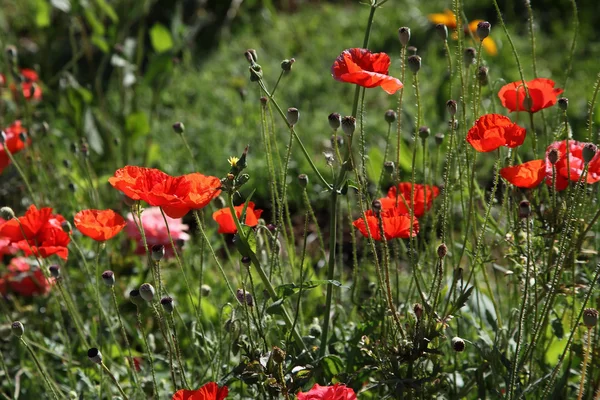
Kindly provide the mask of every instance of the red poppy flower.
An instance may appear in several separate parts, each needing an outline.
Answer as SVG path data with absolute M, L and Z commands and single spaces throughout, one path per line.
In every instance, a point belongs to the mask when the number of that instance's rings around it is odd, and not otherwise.
M 405 212 L 405 207 L 399 207 L 395 206 L 395 199 L 388 198 L 379 199 L 382 207 L 381 214 L 385 238 L 388 240 L 395 238 L 409 238 L 411 232 L 410 215 Z M 371 210 L 367 210 L 365 214 L 368 226 L 368 231 L 363 218 L 361 217 L 355 220 L 353 224 L 361 233 L 364 237 L 369 237 L 369 232 L 373 239 L 378 241 L 382 239 L 379 224 L 379 220 L 376 214 Z M 412 226 L 412 233 L 414 238 L 419 233 L 419 223 L 415 216 Z
M 519 165 L 502 168 L 500 171 L 500 175 L 514 186 L 530 189 L 539 185 L 546 177 L 546 160 L 534 160 Z
M 227 386 L 220 387 L 214 382 L 209 382 L 197 390 L 185 390 L 183 389 L 178 391 L 173 395 L 172 400 L 222 400 L 226 398 L 228 394 L 228 390 Z
M 503 106 L 512 112 L 517 111 L 529 111 L 533 113 L 545 108 L 553 106 L 557 102 L 557 98 L 564 90 L 560 88 L 554 88 L 555 82 L 549 79 L 543 78 L 537 78 L 525 83 L 529 91 L 531 99 L 531 105 L 524 103 L 526 95 L 525 87 L 522 81 L 509 83 L 501 88 L 498 94 Z
M 116 171 L 114 177 L 109 178 L 109 183 L 129 197 L 134 200 L 143 200 L 153 206 L 162 207 L 165 213 L 172 218 L 181 218 L 192 209 L 203 208 L 213 199 L 220 194 L 220 180 L 215 177 L 194 173 L 177 177 L 173 177 L 157 169 L 146 168 L 133 166 L 127 166 Z
M 415 184 L 414 195 L 415 206 L 414 209 L 414 216 L 418 218 L 422 217 L 431 207 L 434 199 L 439 195 L 440 191 L 438 187 L 431 185 Z M 394 205 L 398 207 L 401 213 L 410 214 L 410 210 L 408 207 L 411 203 L 411 196 L 412 184 L 409 182 L 401 182 L 395 187 L 391 187 L 388 192 L 388 198 L 394 199 L 393 200 Z M 396 203 L 396 197 L 398 193 L 398 200 Z M 425 200 L 425 195 L 428 198 Z
M 42 99 L 42 91 L 41 87 L 37 83 L 39 79 L 38 75 L 36 71 L 32 69 L 21 69 L 20 71 L 23 81 L 22 79 L 21 85 L 23 97 L 28 100 L 34 99 L 38 101 Z M 11 83 L 10 88 L 16 98 L 18 93 L 17 90 L 17 86 L 13 83 Z M 0 86 L 4 86 L 6 83 L 6 77 L 0 73 Z
M 8 266 L 8 270 L 0 279 L 0 294 L 5 295 L 9 292 L 15 293 L 21 296 L 28 297 L 47 294 L 50 290 L 53 283 L 46 278 L 41 270 L 37 266 L 30 264 L 29 260 L 23 257 L 17 257 L 12 259 Z
M 12 124 L 4 130 L 5 138 L 4 144 L 0 144 L 0 174 L 10 163 L 10 159 L 6 152 L 6 148 L 12 154 L 18 153 L 20 151 L 31 141 L 28 139 L 26 144 L 21 140 L 20 135 L 22 133 L 26 133 L 26 130 L 22 126 L 21 121 L 17 120 Z
M 473 127 L 468 131 L 466 139 L 477 152 L 489 152 L 497 149 L 502 146 L 506 146 L 512 148 L 519 146 L 524 142 L 526 134 L 526 129 L 514 123 L 507 117 L 497 114 L 488 114 L 479 118 Z
M 559 154 L 559 160 L 555 163 L 556 175 L 556 190 L 561 191 L 568 187 L 569 181 L 579 181 L 583 172 L 585 164 L 583 157 L 583 149 L 587 143 L 569 140 L 569 151 L 568 164 L 567 161 L 566 140 L 551 143 L 546 150 L 546 184 L 552 186 L 552 165 L 548 159 L 548 154 L 551 149 L 557 149 Z M 586 179 L 586 183 L 591 184 L 600 181 L 600 152 L 597 152 L 589 163 Z
M 38 210 L 35 205 L 31 205 L 23 217 L 19 217 L 18 221 L 14 219 L 0 225 L 0 236 L 8 238 L 14 244 L 27 255 L 33 254 L 45 258 L 55 254 L 63 259 L 67 259 L 68 253 L 68 245 L 70 241 L 69 235 L 63 231 L 61 224 L 66 220 L 60 215 L 52 215 L 52 208 L 43 208 Z
M 12 244 L 11 240 L 9 238 L 3 237 L 0 236 L 0 258 L 4 255 L 10 255 L 15 254 L 18 250 L 18 248 Z M 0 226 L 2 226 L 7 221 L 2 218 L 0 218 Z
M 388 55 L 384 53 L 372 53 L 368 49 L 356 48 L 352 48 L 343 51 L 340 56 L 336 59 L 331 69 L 332 76 L 338 81 L 356 84 L 367 88 L 371 88 L 379 86 L 389 94 L 393 94 L 398 90 L 402 88 L 403 84 L 397 79 L 387 75 L 391 61 Z
M 110 239 L 115 236 L 125 227 L 126 223 L 123 217 L 112 210 L 102 210 L 90 209 L 88 210 L 83 210 L 77 213 L 74 218 L 75 225 L 80 232 L 96 241 L 105 241 Z
M 336 384 L 332 386 L 321 386 L 316 384 L 306 393 L 299 392 L 297 396 L 298 400 L 356 400 L 357 397 L 353 389 L 349 388 L 342 384 Z
M 213 213 L 212 217 L 219 225 L 218 233 L 226 233 L 233 234 L 237 232 L 234 220 L 228 207 L 219 210 Z M 255 204 L 253 202 L 249 202 L 246 211 L 246 216 L 245 225 L 252 227 L 256 226 L 263 210 L 254 208 Z M 240 218 L 245 204 L 243 204 L 234 207 L 237 217 Z

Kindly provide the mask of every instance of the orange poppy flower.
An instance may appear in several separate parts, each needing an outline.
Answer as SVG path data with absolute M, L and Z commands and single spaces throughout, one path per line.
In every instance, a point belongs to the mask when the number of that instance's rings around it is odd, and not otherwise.
M 466 139 L 477 152 L 489 152 L 497 149 L 502 146 L 506 146 L 512 148 L 519 146 L 524 142 L 526 134 L 526 129 L 514 123 L 507 117 L 497 114 L 488 114 L 479 118 L 473 127 L 468 131 Z
M 30 139 L 27 139 L 27 143 L 23 142 L 20 137 L 20 133 L 26 133 L 27 131 L 23 127 L 19 119 L 12 124 L 4 130 L 5 137 L 4 144 L 0 144 L 0 174 L 10 163 L 10 159 L 5 149 L 8 149 L 12 155 L 21 151 L 30 141 Z
M 83 210 L 77 213 L 74 218 L 75 225 L 80 232 L 96 241 L 105 241 L 114 237 L 125 227 L 126 223 L 123 217 L 112 210 L 102 210 L 91 209 L 87 210 Z
M 438 187 L 431 185 L 415 184 L 414 195 L 414 200 L 415 204 L 414 211 L 414 216 L 418 218 L 422 217 L 431 207 L 434 199 L 439 195 L 440 191 Z M 411 198 L 412 184 L 409 182 L 402 182 L 395 186 L 391 187 L 388 191 L 388 199 L 381 199 L 387 203 L 389 203 L 389 199 L 398 207 L 401 213 L 410 214 L 410 209 L 406 206 L 411 204 Z M 398 200 L 396 203 L 396 197 L 398 193 Z M 425 195 L 428 198 L 425 200 Z
M 389 94 L 393 94 L 398 90 L 402 88 L 403 84 L 397 79 L 387 75 L 391 61 L 389 56 L 384 53 L 373 53 L 367 49 L 357 48 L 352 48 L 343 51 L 340 56 L 336 59 L 331 69 L 332 76 L 338 81 L 356 84 L 367 88 L 371 88 L 379 86 Z
M 563 89 L 559 88 L 554 88 L 555 82 L 549 79 L 543 78 L 537 78 L 524 83 L 522 81 L 510 83 L 502 87 L 498 93 L 500 99 L 503 106 L 512 112 L 519 111 L 528 111 L 534 113 L 542 109 L 553 106 L 557 101 L 558 96 L 563 93 Z M 530 107 L 525 103 L 526 93 L 524 85 L 528 88 L 531 99 L 531 103 Z
M 519 165 L 502 168 L 500 171 L 500 175 L 510 183 L 517 187 L 530 189 L 539 185 L 546 177 L 546 161 L 542 159 L 543 160 L 534 160 Z
M 228 207 L 219 210 L 213 213 L 212 217 L 219 225 L 218 233 L 226 233 L 233 234 L 237 232 L 234 220 Z M 253 202 L 249 202 L 246 211 L 246 216 L 245 225 L 252 227 L 256 226 L 263 210 L 254 208 L 255 204 Z M 240 218 L 245 204 L 243 204 L 234 207 L 237 217 Z
M 213 199 L 220 194 L 221 183 L 218 178 L 197 173 L 173 177 L 157 169 L 127 166 L 116 171 L 114 177 L 109 178 L 109 183 L 129 197 L 134 200 L 142 200 L 153 206 L 162 207 L 163 211 L 171 218 L 181 218 L 192 209 L 199 209 L 204 207 Z
M 357 398 L 356 394 L 353 389 L 339 383 L 332 386 L 322 386 L 315 384 L 307 393 L 299 392 L 297 395 L 298 400 L 356 400 Z
M 172 400 L 222 400 L 226 398 L 228 394 L 228 390 L 227 386 L 220 387 L 214 382 L 207 383 L 199 389 L 195 390 L 185 390 L 183 389 L 178 391 L 173 395 Z
M 548 154 L 552 148 L 557 149 L 560 157 L 555 165 L 556 175 L 556 189 L 559 191 L 566 189 L 570 181 L 580 181 L 585 165 L 583 157 L 583 149 L 587 143 L 569 140 L 569 156 L 567 164 L 566 140 L 553 142 L 547 149 L 546 154 L 546 184 L 552 186 L 552 165 L 548 159 Z M 600 152 L 597 152 L 594 157 L 590 160 L 586 177 L 586 183 L 591 184 L 600 181 Z
M 381 216 L 385 238 L 388 240 L 395 238 L 409 238 L 411 231 L 410 216 L 405 211 L 405 207 L 395 206 L 395 199 L 389 198 L 383 198 L 379 200 L 381 204 Z M 373 210 L 370 209 L 365 212 L 368 229 L 364 219 L 361 217 L 355 220 L 353 224 L 361 233 L 364 237 L 369 237 L 369 233 L 373 239 L 378 241 L 382 239 L 380 230 L 378 217 Z M 415 216 L 412 226 L 412 233 L 414 238 L 419 233 L 419 223 Z
M 446 25 L 449 29 L 456 30 L 457 26 L 457 20 L 455 14 L 450 10 L 446 9 L 443 13 L 428 14 L 428 18 L 432 23 L 437 24 L 441 24 Z M 486 37 L 483 41 L 482 45 L 486 52 L 492 56 L 497 55 L 498 51 L 497 47 L 494 41 L 490 37 Z M 472 32 L 474 35 L 476 31 L 478 23 L 484 20 L 477 19 L 472 21 L 466 26 L 464 27 L 465 33 Z M 457 37 L 456 33 L 452 36 L 456 39 Z
M 0 237 L 6 237 L 28 256 L 32 254 L 46 258 L 54 254 L 64 259 L 67 259 L 68 253 L 68 245 L 70 241 L 69 235 L 63 231 L 61 224 L 66 220 L 60 215 L 52 215 L 52 208 L 43 208 L 38 210 L 35 205 L 31 205 L 23 217 L 19 217 L 18 220 L 13 219 L 0 225 Z

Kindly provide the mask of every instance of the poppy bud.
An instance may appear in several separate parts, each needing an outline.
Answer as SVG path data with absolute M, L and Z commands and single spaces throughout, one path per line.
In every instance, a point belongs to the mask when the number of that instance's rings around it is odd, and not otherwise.
M 277 365 L 282 364 L 285 360 L 286 352 L 280 348 L 276 346 L 274 348 L 273 346 L 272 356 L 273 360 Z
M 253 64 L 257 61 L 257 53 L 255 49 L 249 49 L 244 52 L 244 55 L 249 63 L 252 65 Z
M 174 302 L 172 298 L 167 296 L 168 297 L 163 297 L 160 301 L 161 304 L 163 308 L 166 313 L 170 314 L 173 312 L 174 308 Z
M 519 203 L 519 207 L 518 212 L 520 218 L 526 218 L 530 216 L 531 212 L 531 207 L 529 201 L 525 200 L 524 200 Z
M 298 181 L 299 185 L 303 188 L 307 187 L 307 186 L 309 182 L 308 176 L 305 174 L 302 174 L 298 175 Z
M 282 61 L 281 66 L 282 70 L 287 73 L 291 71 L 293 63 L 295 62 L 295 59 L 293 58 L 289 59 L 286 59 Z
M 59 278 L 60 276 L 60 267 L 57 265 L 50 265 L 49 268 L 50 275 L 55 278 Z
M 451 116 L 452 116 L 456 115 L 457 109 L 457 102 L 454 100 L 448 100 L 446 103 L 446 107 L 450 115 Z
M 208 297 L 210 294 L 212 290 L 212 289 L 209 285 L 205 284 L 201 285 L 201 293 L 202 297 Z
M 399 40 L 403 47 L 406 47 L 409 42 L 411 36 L 411 32 L 410 28 L 406 27 L 402 27 L 398 29 L 398 32 Z
M 446 41 L 448 37 L 448 30 L 446 25 L 444 24 L 437 24 L 435 27 L 435 29 L 439 37 L 444 41 Z
M 387 123 L 391 124 L 395 122 L 397 118 L 397 115 L 395 111 L 390 109 L 385 112 L 384 118 Z
M 476 51 L 473 47 L 469 47 L 464 50 L 463 59 L 464 64 L 468 67 L 474 63 L 476 55 Z
M 598 310 L 591 308 L 586 308 L 583 313 L 583 321 L 586 326 L 590 329 L 594 328 L 597 325 L 598 321 L 599 314 Z
M 486 86 L 488 83 L 488 71 L 489 71 L 488 67 L 484 66 L 480 66 L 477 72 L 477 78 L 481 86 Z
M 130 301 L 137 306 L 140 306 L 144 304 L 144 300 L 142 298 L 138 289 L 135 289 L 130 291 L 129 296 Z
M 19 338 L 23 336 L 24 332 L 24 328 L 23 324 L 19 321 L 16 321 L 11 324 L 11 330 L 12 334 Z
M 430 128 L 426 126 L 423 126 L 418 129 L 418 134 L 420 138 L 424 140 L 428 138 L 430 135 Z
M 352 136 L 355 130 L 356 126 L 356 118 L 352 116 L 346 116 L 344 117 L 343 117 L 341 122 L 342 126 L 342 129 L 347 136 Z
M 444 140 L 445 136 L 443 133 L 437 133 L 434 138 L 435 140 L 436 145 L 438 145 L 438 146 L 442 144 Z
M 105 271 L 104 271 L 101 276 L 104 283 L 107 287 L 113 287 L 115 284 L 115 276 L 113 271 L 109 270 Z
M 447 246 L 443 243 L 438 246 L 437 251 L 438 256 L 440 259 L 444 258 L 447 254 L 448 250 Z
M 259 64 L 255 64 L 249 67 L 250 75 L 250 81 L 252 82 L 256 82 L 262 79 L 262 69 Z
M 72 230 L 72 227 L 69 221 L 64 221 L 61 223 L 61 227 L 64 232 L 68 234 L 70 234 Z
M 102 364 L 102 355 L 98 348 L 90 348 L 87 353 L 88 357 L 90 361 L 96 364 Z
M 560 157 L 558 149 L 554 148 L 552 148 L 548 153 L 548 162 L 549 160 L 551 164 L 556 164 L 558 161 Z
M 393 174 L 395 170 L 395 165 L 393 161 L 388 161 L 384 162 L 384 169 L 387 174 Z
M 297 108 L 288 108 L 287 113 L 287 120 L 290 125 L 293 126 L 298 122 L 299 116 L 299 112 Z
M 247 256 L 243 256 L 241 259 L 241 264 L 246 267 L 249 267 L 251 264 L 251 258 Z
M 381 211 L 382 207 L 381 201 L 377 200 L 373 200 L 372 203 L 372 208 L 375 213 L 379 213 Z
M 423 314 L 423 306 L 419 303 L 415 303 L 413 306 L 413 311 L 415 314 L 418 320 L 420 320 Z
M 248 292 L 242 289 L 238 289 L 236 293 L 236 297 L 240 303 L 245 304 L 250 307 L 253 307 L 254 303 L 253 296 Z
M 0 217 L 1 217 L 6 220 L 11 220 L 11 219 L 15 218 L 15 216 L 14 211 L 9 207 L 5 206 L 1 208 L 0 209 Z
M 489 36 L 491 28 L 491 24 L 489 22 L 485 21 L 481 21 L 477 24 L 476 33 L 478 37 L 481 41 L 482 41 Z
M 10 63 L 14 63 L 16 60 L 18 56 L 18 52 L 16 47 L 13 45 L 7 45 L 5 49 L 5 53 L 7 57 L 7 59 Z
M 185 128 L 183 123 L 181 122 L 177 122 L 172 125 L 172 127 L 174 132 L 178 134 L 182 134 L 185 132 Z
M 557 100 L 559 108 L 563 111 L 567 111 L 568 107 L 568 98 L 564 97 L 562 97 Z
M 141 298 L 148 302 L 152 302 L 155 294 L 155 290 L 153 286 L 149 283 L 145 283 L 140 286 L 139 291 Z
M 333 130 L 337 130 L 340 127 L 341 123 L 341 115 L 338 113 L 330 113 L 328 117 L 328 121 L 330 126 Z
M 165 246 L 161 244 L 157 244 L 152 246 L 151 253 L 152 260 L 157 261 L 155 262 L 161 261 L 165 254 Z
M 408 46 L 407 49 L 409 55 L 415 55 L 417 54 L 417 50 L 419 50 L 414 46 Z
M 464 340 L 459 337 L 455 337 L 451 339 L 452 346 L 453 348 L 456 352 L 460 352 L 464 351 L 465 347 L 465 343 Z
M 412 74 L 417 74 L 419 71 L 421 67 L 421 57 L 417 55 L 412 55 L 408 57 L 407 62 L 409 69 L 414 73 Z
M 583 159 L 585 163 L 589 163 L 594 157 L 597 152 L 597 146 L 591 143 L 587 143 L 583 148 L 582 153 Z

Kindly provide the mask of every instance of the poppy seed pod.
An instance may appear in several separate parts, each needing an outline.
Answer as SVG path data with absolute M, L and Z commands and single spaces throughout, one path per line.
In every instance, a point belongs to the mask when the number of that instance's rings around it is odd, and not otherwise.
M 243 256 L 240 261 L 243 266 L 245 267 L 249 267 L 251 264 L 251 258 L 247 256 Z
M 144 300 L 142 298 L 138 289 L 134 289 L 129 292 L 129 298 L 131 302 L 137 306 L 140 306 L 144 304 Z
M 435 29 L 439 37 L 444 41 L 446 41 L 448 37 L 448 30 L 446 25 L 440 23 L 435 26 Z
M 299 117 L 299 112 L 297 108 L 295 108 L 291 107 L 293 108 L 288 108 L 287 113 L 287 120 L 290 125 L 293 126 L 297 124 Z
M 72 227 L 69 221 L 64 221 L 61 223 L 61 227 L 64 232 L 68 234 L 70 234 L 72 230 Z
M 423 126 L 418 129 L 418 134 L 420 138 L 424 140 L 428 138 L 430 135 L 430 128 L 426 126 Z
M 330 113 L 328 117 L 328 122 L 330 126 L 333 130 L 338 130 L 341 124 L 341 115 L 338 113 Z
M 445 257 L 447 254 L 448 250 L 447 246 L 443 243 L 438 246 L 437 251 L 438 256 L 440 259 Z
M 88 357 L 90 361 L 96 364 L 102 364 L 102 355 L 98 348 L 90 348 L 87 353 Z
M 15 216 L 13 209 L 12 211 L 12 208 L 6 206 L 1 208 L 0 209 L 0 217 L 1 217 L 6 220 L 10 220 L 16 217 Z
M 168 297 L 163 297 L 160 301 L 162 308 L 163 306 L 164 311 L 170 314 L 174 311 L 174 302 L 172 298 L 167 296 Z
M 51 265 L 49 268 L 50 275 L 54 278 L 59 278 L 60 276 L 60 267 L 57 265 Z
M 291 71 L 293 63 L 295 62 L 295 59 L 293 58 L 289 59 L 286 59 L 282 61 L 281 66 L 282 70 L 287 73 Z
M 101 276 L 104 284 L 108 287 L 113 287 L 115 284 L 115 276 L 113 271 L 109 270 L 103 272 Z
M 356 126 L 356 118 L 352 116 L 344 116 L 341 121 L 342 129 L 347 136 L 352 136 L 355 130 Z
M 202 284 L 201 287 L 201 293 L 202 297 L 208 297 L 210 294 L 212 290 L 212 289 L 209 285 L 205 284 Z
M 24 328 L 23 324 L 19 321 L 16 321 L 11 324 L 11 331 L 14 336 L 19 337 L 19 338 L 23 336 L 24 332 Z
M 465 347 L 465 343 L 464 340 L 459 337 L 454 337 L 451 339 L 451 343 L 453 348 L 456 352 L 460 352 L 464 351 Z
M 567 111 L 568 107 L 569 100 L 565 97 L 562 97 L 557 100 L 557 101 L 559 108 L 563 111 Z
M 387 123 L 391 124 L 395 122 L 397 118 L 397 115 L 395 111 L 390 109 L 391 110 L 387 110 L 384 115 L 384 118 Z
M 469 47 L 464 50 L 463 57 L 463 61 L 465 65 L 467 67 L 473 64 L 475 60 L 475 58 L 477 54 L 476 50 L 472 47 Z
M 435 140 L 436 145 L 438 145 L 438 146 L 442 144 L 444 140 L 445 136 L 444 134 L 440 132 L 441 133 L 437 133 L 434 138 Z
M 411 31 L 410 28 L 406 27 L 402 27 L 398 29 L 398 34 L 399 40 L 403 47 L 406 47 L 410 40 L 411 35 Z
M 530 216 L 531 212 L 531 207 L 529 201 L 525 200 L 524 200 L 519 203 L 518 213 L 520 218 L 527 218 Z
M 450 116 L 455 116 L 457 111 L 457 103 L 456 101 L 451 99 L 446 102 L 446 107 Z
M 242 289 L 238 289 L 236 293 L 236 297 L 240 303 L 245 304 L 250 307 L 253 307 L 254 303 L 253 296 L 248 292 Z
M 552 148 L 548 153 L 548 161 L 553 165 L 557 163 L 560 157 L 560 155 L 558 149 L 554 148 Z
M 591 143 L 587 143 L 583 148 L 582 153 L 583 159 L 585 163 L 589 163 L 594 157 L 597 152 L 597 146 Z
M 481 21 L 477 24 L 476 33 L 478 37 L 481 41 L 482 41 L 489 36 L 491 28 L 491 24 L 489 22 L 485 21 Z
M 379 200 L 373 200 L 371 205 L 374 212 L 377 213 L 381 211 L 382 207 L 381 201 Z
M 139 291 L 141 298 L 148 302 L 152 302 L 155 294 L 155 290 L 153 286 L 149 283 L 145 283 L 140 286 Z
M 421 67 L 421 57 L 417 55 L 410 55 L 407 60 L 407 64 L 409 68 L 413 73 L 413 74 L 417 74 L 419 71 Z
M 395 165 L 393 161 L 388 161 L 384 162 L 384 171 L 388 174 L 393 174 L 395 170 Z
M 165 254 L 165 246 L 161 244 L 157 244 L 152 246 L 151 252 L 151 256 L 153 260 L 157 262 L 161 260 L 164 256 Z
M 307 186 L 309 182 L 308 176 L 305 174 L 302 174 L 298 175 L 298 181 L 299 185 L 303 188 L 307 187 Z
M 183 123 L 181 122 L 177 122 L 172 125 L 172 127 L 174 132 L 178 134 L 182 134 L 185 132 L 185 128 Z
M 477 72 L 477 79 L 481 86 L 486 86 L 488 83 L 488 71 L 489 71 L 488 67 L 484 66 L 480 66 Z
M 583 313 L 583 321 L 586 326 L 590 329 L 594 328 L 597 325 L 598 321 L 599 314 L 598 310 L 591 308 L 586 308 Z

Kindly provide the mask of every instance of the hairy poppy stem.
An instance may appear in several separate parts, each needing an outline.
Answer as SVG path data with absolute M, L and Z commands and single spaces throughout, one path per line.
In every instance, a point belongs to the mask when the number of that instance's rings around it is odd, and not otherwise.
M 32 203 L 35 203 L 35 196 L 28 179 L 24 172 L 15 158 L 8 148 L 8 146 L 4 145 L 6 146 L 3 146 L 4 151 L 7 155 L 17 170 L 23 181 L 31 198 Z
M 142 335 L 148 357 L 148 359 L 150 366 L 152 378 L 154 392 L 157 396 L 159 395 L 154 366 L 154 362 L 151 350 L 149 345 L 147 336 L 143 327 L 140 313 L 139 306 L 136 305 L 136 316 L 138 328 Z
M 104 363 L 103 361 L 100 365 L 105 372 L 111 379 L 123 397 L 124 400 L 128 400 L 127 396 L 123 390 L 115 376 L 112 373 Z
M 19 338 L 19 339 L 29 353 L 33 360 L 38 370 L 51 393 L 54 399 L 65 398 L 61 395 L 59 398 L 59 393 L 55 392 L 55 388 L 48 375 L 35 354 L 35 353 L 24 339 L 23 337 Z
M 592 328 L 588 327 L 587 332 L 587 341 L 584 352 L 584 357 L 581 374 L 580 381 L 579 389 L 578 400 L 582 400 L 585 392 L 585 386 L 587 370 L 587 367 L 591 350 L 592 334 Z
M 130 369 L 132 370 L 132 374 L 134 379 L 134 383 L 137 389 L 141 391 L 141 387 L 139 385 L 139 377 L 136 370 L 130 344 L 128 339 L 126 330 L 122 320 L 118 305 L 118 301 L 116 296 L 116 292 L 114 286 L 111 286 L 111 295 L 117 316 L 118 321 L 122 336 L 126 347 L 128 352 Z

